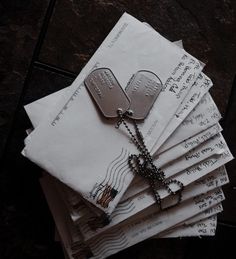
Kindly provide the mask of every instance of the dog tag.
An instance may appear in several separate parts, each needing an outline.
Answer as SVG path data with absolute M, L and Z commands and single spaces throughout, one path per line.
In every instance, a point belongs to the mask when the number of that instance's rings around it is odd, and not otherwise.
M 130 106 L 130 100 L 129 98 L 118 82 L 111 70 L 107 68 L 99 68 L 91 72 L 84 81 L 87 88 L 94 99 L 96 103 L 105 117 L 109 118 L 113 118 L 118 117 L 117 109 L 122 109 L 122 112 L 126 112 Z
M 162 83 L 158 76 L 153 73 L 149 71 L 144 70 L 140 70 L 135 74 L 133 76 L 128 84 L 126 88 L 126 92 L 131 101 L 130 110 L 132 111 L 132 115 L 129 115 L 129 117 L 135 119 L 140 120 L 145 119 L 149 112 L 155 101 L 162 89 Z

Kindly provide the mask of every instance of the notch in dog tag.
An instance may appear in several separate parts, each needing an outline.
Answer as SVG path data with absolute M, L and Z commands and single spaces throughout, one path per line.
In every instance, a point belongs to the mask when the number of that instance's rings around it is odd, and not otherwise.
M 131 103 L 130 110 L 134 113 L 128 117 L 139 120 L 145 119 L 154 103 L 156 99 L 161 91 L 163 86 L 161 81 L 158 76 L 153 73 L 153 72 L 145 70 L 141 70 L 134 74 L 133 76 L 128 84 L 126 88 L 126 92 L 130 99 Z
M 125 112 L 129 109 L 130 105 L 130 99 L 122 88 L 119 83 L 110 69 L 106 68 L 98 68 L 91 72 L 84 81 L 86 86 L 90 93 L 93 97 L 96 103 L 105 117 L 109 118 L 113 118 L 118 117 L 117 109 L 122 109 L 123 112 Z

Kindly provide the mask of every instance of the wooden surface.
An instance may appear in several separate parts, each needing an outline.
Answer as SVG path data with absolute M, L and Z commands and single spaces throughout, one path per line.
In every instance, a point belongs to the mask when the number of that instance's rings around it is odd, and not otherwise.
M 60 246 L 54 242 L 54 224 L 38 182 L 40 175 L 40 169 L 21 156 L 20 152 L 23 146 L 23 140 L 26 135 L 24 130 L 31 126 L 23 109 L 23 105 L 69 85 L 80 71 L 125 10 L 141 20 L 149 23 L 164 36 L 172 41 L 182 39 L 186 50 L 207 64 L 205 73 L 212 78 L 214 85 L 211 92 L 224 117 L 222 123 L 225 136 L 233 153 L 236 149 L 236 141 L 235 137 L 236 127 L 235 115 L 236 107 L 236 85 L 233 81 L 236 71 L 236 17 L 236 0 L 197 0 L 139 0 L 135 1 L 127 0 L 57 0 L 24 0 L 0 0 L 0 149 L 1 161 L 0 184 L 0 258 L 18 259 L 37 258 L 63 258 Z M 161 258 L 165 259 L 208 258 L 234 258 L 234 247 L 229 243 L 236 235 L 236 175 L 235 171 L 236 165 L 234 161 L 227 166 L 231 183 L 224 188 L 226 199 L 224 203 L 224 211 L 220 216 L 220 221 L 215 238 L 196 238 L 157 240 L 148 240 L 110 258 Z

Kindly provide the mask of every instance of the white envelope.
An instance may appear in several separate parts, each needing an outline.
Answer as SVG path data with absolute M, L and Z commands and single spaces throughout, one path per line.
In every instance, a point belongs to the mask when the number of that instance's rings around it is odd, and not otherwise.
M 172 44 L 158 34 L 129 15 L 125 14 L 117 24 L 71 86 L 50 116 L 49 121 L 41 124 L 30 135 L 26 141 L 26 146 L 23 152 L 24 155 L 73 189 L 77 191 L 85 198 L 104 211 L 109 214 L 113 211 L 125 191 L 133 178 L 133 174 L 129 171 L 128 166 L 123 168 L 120 174 L 116 174 L 116 166 L 126 165 L 128 154 L 137 152 L 136 147 L 130 142 L 126 131 L 114 129 L 115 122 L 103 118 L 95 106 L 83 84 L 83 80 L 90 71 L 97 67 L 109 67 L 116 76 L 121 85 L 125 87 L 133 74 L 137 71 L 145 68 L 156 73 L 164 84 L 164 88 L 144 124 L 143 129 L 147 131 L 148 138 L 147 140 L 150 145 L 154 144 L 154 134 L 161 127 L 165 127 L 191 86 L 191 80 L 198 76 L 202 68 L 197 60 L 189 57 L 187 53 Z M 173 84 L 173 76 L 179 80 L 179 84 Z M 188 80 L 188 73 L 190 77 L 187 84 L 183 84 L 183 80 Z M 153 126 L 158 120 L 157 127 Z
M 200 101 L 203 96 L 207 93 L 212 86 L 213 85 L 211 80 L 205 74 L 201 73 L 195 82 L 193 86 L 186 96 L 173 117 L 157 141 L 152 149 L 156 153 L 160 147 L 182 122 L 188 115 L 196 106 Z
M 184 221 L 189 218 L 219 203 L 224 200 L 224 195 L 221 189 L 218 188 L 208 193 L 194 198 L 187 201 L 176 207 L 162 212 L 156 211 L 157 207 L 153 206 L 152 210 L 149 210 L 147 214 L 141 214 L 135 221 L 131 221 L 127 224 L 123 226 L 112 229 L 95 238 L 93 241 L 89 242 L 89 246 L 93 252 L 94 258 L 98 258 L 100 259 L 105 258 L 124 249 L 164 231 L 164 230 Z
M 54 186 L 54 182 L 51 182 L 52 178 L 46 175 L 41 181 L 42 186 L 44 190 L 45 194 L 56 223 L 60 236 L 67 251 L 71 256 L 72 252 L 71 247 L 74 247 L 74 252 L 79 254 L 80 248 L 79 250 L 80 245 L 83 249 L 84 248 L 81 237 L 71 229 L 70 225 L 67 221 L 65 215 L 65 209 L 63 206 L 62 202 L 60 202 L 60 198 L 56 192 L 55 188 L 51 188 L 53 184 Z M 216 212 L 220 212 L 220 207 L 213 206 L 211 210 L 204 210 L 204 213 L 201 213 L 194 217 L 192 217 L 188 220 L 184 221 L 188 224 L 192 223 L 194 219 L 197 220 L 202 219 L 208 216 L 214 215 Z M 198 183 L 203 185 L 207 184 L 209 186 L 209 180 L 203 180 L 207 182 Z M 204 197 L 200 197 L 200 204 L 205 202 L 201 199 Z M 175 215 L 171 220 L 175 221 Z M 72 245 L 75 241 L 78 245 Z M 174 209 L 178 210 L 178 206 Z M 152 231 L 151 228 L 148 230 Z M 194 199 L 197 200 L 197 198 Z M 64 221 L 63 219 L 64 216 Z M 77 248 L 77 253 L 76 251 Z
M 191 137 L 208 128 L 217 123 L 221 119 L 221 115 L 217 107 L 210 94 L 206 93 L 202 98 L 198 104 L 190 113 L 184 120 L 171 135 L 164 143 L 157 152 L 154 153 L 154 155 L 158 155 L 157 154 L 162 152 Z
M 88 240 L 97 236 L 118 225 L 126 224 L 127 219 L 130 220 L 134 219 L 136 217 L 137 213 L 141 213 L 142 211 L 149 210 L 151 206 L 155 206 L 159 209 L 151 191 L 147 190 L 133 197 L 122 204 L 122 203 L 119 204 L 114 212 L 110 216 L 111 220 L 110 224 L 103 227 L 97 228 L 95 231 L 91 229 L 90 225 L 95 216 L 92 215 L 88 216 L 83 221 L 83 219 L 78 223 L 85 240 Z M 199 182 L 194 183 L 194 182 L 190 185 L 185 187 L 185 189 L 182 194 L 182 199 L 183 201 L 201 193 L 203 193 L 225 184 L 229 182 L 227 174 L 224 168 L 219 168 L 219 169 L 211 173 L 209 178 L 204 178 L 204 180 Z M 163 207 L 167 207 L 173 204 L 173 200 L 176 205 L 176 198 L 174 198 L 167 193 L 161 190 L 160 195 L 164 198 L 163 203 Z M 177 209 L 180 205 L 176 206 Z
M 189 225 L 187 225 L 179 226 L 170 230 L 165 234 L 161 235 L 158 237 L 156 238 L 171 238 L 182 237 L 186 237 L 199 236 L 197 237 L 206 236 L 214 236 L 215 234 L 216 229 L 217 225 L 217 215 L 214 215 L 208 218 L 204 219 L 203 219 L 197 222 L 192 223 Z
M 206 141 L 222 130 L 219 124 L 216 124 L 194 136 L 171 148 L 165 151 L 158 155 L 157 159 L 158 163 L 158 166 L 162 166 L 168 163 L 173 160 L 174 160 L 190 151 L 191 149 L 195 148 L 202 143 Z M 50 104 L 56 102 L 58 97 L 59 91 L 56 95 L 52 94 L 36 101 L 30 104 L 25 107 L 31 121 L 36 127 L 40 123 L 47 114 L 50 109 Z M 132 183 L 128 189 L 123 196 L 121 200 L 124 201 L 129 198 L 136 194 L 139 188 L 139 192 L 143 191 L 147 186 L 143 184 L 143 178 L 139 179 L 138 177 Z M 81 198 L 76 193 L 72 196 L 77 197 L 77 203 L 81 202 Z M 72 215 L 74 221 L 79 219 L 79 215 Z M 187 124 L 184 128 L 186 130 L 189 126 L 191 130 L 191 125 Z M 211 107 L 211 103 L 208 103 L 209 107 L 205 109 L 207 110 Z M 38 114 L 40 108 L 42 112 Z M 66 89 L 62 90 L 66 92 Z

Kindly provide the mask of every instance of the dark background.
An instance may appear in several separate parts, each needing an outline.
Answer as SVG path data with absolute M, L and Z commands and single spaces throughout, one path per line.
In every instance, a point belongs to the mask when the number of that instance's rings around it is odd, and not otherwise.
M 54 242 L 54 224 L 43 194 L 38 182 L 40 175 L 40 169 L 22 157 L 20 153 L 23 147 L 23 140 L 26 135 L 24 130 L 31 126 L 23 109 L 23 105 L 69 85 L 112 28 L 124 11 L 128 12 L 141 20 L 149 23 L 164 36 L 171 41 L 182 39 L 186 50 L 207 64 L 205 70 L 206 74 L 212 78 L 214 85 L 211 92 L 223 116 L 222 125 L 224 129 L 224 135 L 233 153 L 236 149 L 235 141 L 236 123 L 235 119 L 236 105 L 236 85 L 233 81 L 236 71 L 236 0 L 228 0 L 115 0 L 0 0 L 0 155 L 1 159 L 0 168 L 0 258 L 8 259 L 49 258 L 63 258 L 62 251 L 59 244 Z M 128 249 L 111 258 L 160 258 L 164 259 L 201 258 L 236 258 L 234 254 L 235 248 L 231 243 L 235 239 L 236 231 L 236 203 L 235 199 L 236 187 L 236 165 L 234 161 L 227 165 L 231 183 L 224 187 L 226 198 L 224 204 L 224 212 L 220 215 L 216 236 L 212 238 L 191 238 L 160 240 L 149 240 Z

